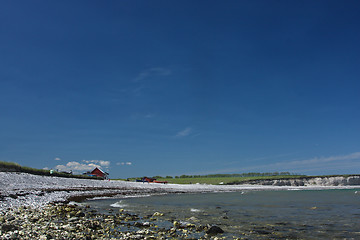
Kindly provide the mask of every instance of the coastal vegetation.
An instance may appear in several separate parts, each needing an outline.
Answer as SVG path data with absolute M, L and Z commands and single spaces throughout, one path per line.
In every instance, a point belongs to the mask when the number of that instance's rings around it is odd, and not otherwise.
M 230 174 L 220 174 L 198 175 L 182 175 L 173 177 L 171 176 L 161 177 L 163 176 L 152 176 L 159 181 L 167 181 L 168 183 L 179 184 L 203 184 L 224 185 L 243 184 L 252 183 L 261 180 L 279 180 L 302 179 L 321 178 L 336 177 L 340 177 L 359 176 L 355 174 L 349 175 L 332 175 L 310 176 L 299 174 L 287 172 L 276 172 L 272 173 L 252 173 Z M 131 178 L 127 180 L 133 181 L 138 178 Z
M 234 176 L 230 173 L 229 176 L 215 176 L 217 175 L 211 176 L 203 176 L 189 177 L 183 178 L 185 177 L 173 178 L 158 178 L 158 180 L 163 181 L 168 181 L 169 183 L 184 184 L 197 184 L 195 183 L 204 184 L 211 184 L 218 185 L 225 184 L 223 185 L 232 184 L 241 184 L 241 183 L 253 180 L 267 180 L 282 179 L 297 178 L 301 178 L 305 176 L 303 175 L 278 175 L 256 176 Z
M 224 184 L 237 184 L 251 180 L 261 180 L 278 179 L 299 178 L 304 177 L 307 175 L 295 174 L 288 172 L 282 172 L 262 173 L 250 172 L 252 173 L 230 174 L 219 174 L 197 175 L 192 175 L 168 176 L 164 177 L 160 176 L 152 176 L 159 181 L 167 181 L 168 183 L 181 184 L 197 184 L 195 183 L 204 184 L 211 184 L 215 185 Z M 141 179 L 142 177 L 138 178 L 130 178 L 127 180 L 133 181 L 136 179 Z
M 38 169 L 25 166 L 22 166 L 16 163 L 12 162 L 10 162 L 0 161 L 0 172 L 18 172 L 27 173 L 35 175 L 48 176 L 53 176 L 71 178 L 92 179 L 103 179 L 101 178 L 84 175 L 77 175 L 64 172 L 52 171 L 44 169 Z

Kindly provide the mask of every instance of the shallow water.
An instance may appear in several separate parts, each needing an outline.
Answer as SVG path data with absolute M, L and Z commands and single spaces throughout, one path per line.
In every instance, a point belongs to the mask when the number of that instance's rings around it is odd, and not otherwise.
M 288 191 L 251 191 L 224 193 L 178 194 L 129 198 L 93 200 L 85 203 L 101 211 L 105 211 L 122 208 L 129 212 L 144 216 L 151 215 L 155 212 L 165 213 L 163 217 L 159 218 L 157 225 L 169 228 L 174 220 L 185 221 L 203 225 L 207 224 L 220 226 L 226 233 L 219 235 L 232 239 L 232 237 L 244 237 L 250 239 L 288 238 L 293 239 L 360 239 L 360 189 L 352 189 L 350 190 L 310 190 Z

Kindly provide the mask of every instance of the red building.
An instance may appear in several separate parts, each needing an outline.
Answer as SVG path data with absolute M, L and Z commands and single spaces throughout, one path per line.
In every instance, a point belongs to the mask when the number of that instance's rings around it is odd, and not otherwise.
M 90 175 L 92 175 L 103 178 L 104 179 L 108 179 L 108 176 L 109 174 L 96 167 L 93 171 L 90 172 Z

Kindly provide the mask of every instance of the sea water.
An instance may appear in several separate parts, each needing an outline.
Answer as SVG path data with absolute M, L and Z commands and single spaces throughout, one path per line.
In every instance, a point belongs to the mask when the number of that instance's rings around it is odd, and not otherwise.
M 157 196 L 137 197 L 117 199 L 106 199 L 85 202 L 100 211 L 122 208 L 129 212 L 142 216 L 152 215 L 155 211 L 165 214 L 157 224 L 164 227 L 170 227 L 174 220 L 206 225 L 217 225 L 226 232 L 220 235 L 229 239 L 235 237 L 251 239 L 285 238 L 292 239 L 360 239 L 360 188 L 348 190 L 307 190 L 291 191 L 287 190 L 275 191 L 251 191 L 220 193 L 172 194 Z

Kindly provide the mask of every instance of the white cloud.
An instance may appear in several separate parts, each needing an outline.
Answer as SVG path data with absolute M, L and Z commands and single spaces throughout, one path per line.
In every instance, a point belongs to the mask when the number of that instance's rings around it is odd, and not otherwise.
M 49 168 L 48 167 L 44 167 L 43 170 L 49 170 Z
M 95 168 L 108 168 L 110 165 L 110 161 L 98 160 L 82 160 L 83 163 L 74 161 L 68 162 L 67 164 L 63 165 L 58 165 L 54 168 L 60 171 L 64 171 L 68 172 L 71 171 L 75 172 L 80 173 L 88 171 L 92 171 Z
M 134 82 L 138 82 L 152 76 L 167 76 L 172 74 L 171 70 L 165 68 L 157 67 L 158 68 L 153 68 L 147 69 L 138 74 L 138 75 L 134 80 Z
M 128 166 L 132 165 L 132 162 L 119 162 L 115 164 L 118 165 L 130 165 Z
M 55 158 L 53 159 L 57 161 L 58 161 L 62 160 L 61 159 L 57 157 Z
M 189 136 L 192 132 L 192 128 L 188 127 L 184 129 L 185 130 L 179 131 L 176 135 L 176 137 L 184 137 Z
M 104 167 L 109 167 L 110 165 L 110 161 L 98 160 L 84 160 L 82 161 L 89 164 L 92 163 L 97 164 Z

